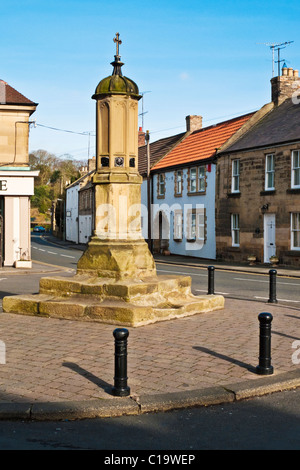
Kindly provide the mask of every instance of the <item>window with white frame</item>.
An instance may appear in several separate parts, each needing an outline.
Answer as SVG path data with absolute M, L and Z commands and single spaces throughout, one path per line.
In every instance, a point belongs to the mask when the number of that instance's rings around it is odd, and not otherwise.
M 197 168 L 191 168 L 190 171 L 190 192 L 193 193 L 197 191 Z
M 175 210 L 174 213 L 174 240 L 182 240 L 183 230 L 183 214 L 182 210 Z
M 160 196 L 164 196 L 165 194 L 165 175 L 166 174 L 162 173 L 158 175 L 158 195 Z
M 274 190 L 275 188 L 275 155 L 273 154 L 268 154 L 267 156 L 266 154 L 265 169 L 265 190 Z
M 205 165 L 197 167 L 194 167 L 189 170 L 189 193 L 198 193 L 205 192 L 206 188 L 206 176 Z
M 291 213 L 291 249 L 296 250 L 300 250 L 300 213 Z
M 199 208 L 193 209 L 188 211 L 187 218 L 187 239 L 191 241 L 195 241 L 197 240 L 205 242 L 206 236 L 206 225 L 205 208 Z
M 300 188 L 300 151 L 296 150 L 292 151 L 291 171 L 291 184 L 292 188 Z
M 205 210 L 206 209 L 197 211 L 197 236 L 198 240 L 205 241 Z
M 240 246 L 240 229 L 239 214 L 232 214 L 231 217 L 231 226 L 232 240 L 232 244 L 233 248 L 234 246 L 236 247 Z
M 196 211 L 194 210 L 189 214 L 189 218 L 188 235 L 188 239 L 191 240 L 196 240 Z
M 175 195 L 181 195 L 182 193 L 182 170 L 177 170 L 175 173 Z
M 202 166 L 198 167 L 198 191 L 201 192 L 205 191 L 205 166 Z
M 239 189 L 240 171 L 240 163 L 238 159 L 236 159 L 232 161 L 232 185 L 231 192 L 239 192 L 240 188 Z

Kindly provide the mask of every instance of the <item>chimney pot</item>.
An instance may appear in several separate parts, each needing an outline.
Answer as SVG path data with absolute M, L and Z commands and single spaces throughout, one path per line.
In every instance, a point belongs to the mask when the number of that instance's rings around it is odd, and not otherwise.
M 271 94 L 273 103 L 277 106 L 287 99 L 292 97 L 295 90 L 295 82 L 299 82 L 299 71 L 295 69 L 295 70 L 291 67 L 287 68 L 286 63 L 282 68 L 282 76 L 273 77 L 271 80 Z
M 138 147 L 146 145 L 145 144 L 145 132 L 143 132 L 142 127 L 139 127 L 138 138 Z

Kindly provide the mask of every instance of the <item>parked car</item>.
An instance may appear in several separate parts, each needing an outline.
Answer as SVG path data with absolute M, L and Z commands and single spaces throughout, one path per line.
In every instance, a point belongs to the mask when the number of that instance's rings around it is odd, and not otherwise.
M 45 228 L 41 226 L 36 226 L 33 228 L 33 232 L 45 232 Z

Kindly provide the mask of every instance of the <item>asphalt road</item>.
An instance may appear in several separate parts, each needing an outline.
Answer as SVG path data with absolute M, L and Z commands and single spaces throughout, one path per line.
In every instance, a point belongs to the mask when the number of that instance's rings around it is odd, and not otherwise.
M 215 293 L 219 293 L 227 297 L 266 302 L 269 297 L 269 275 L 250 274 L 236 271 L 226 271 L 215 268 Z M 69 268 L 71 270 L 75 270 L 82 251 L 76 248 L 67 248 L 54 243 L 49 242 L 46 237 L 39 235 L 32 235 L 32 259 L 38 261 Z M 192 288 L 194 293 L 198 295 L 207 294 L 208 279 L 207 268 L 165 264 L 157 262 L 157 274 L 184 274 L 192 277 Z M 288 305 L 294 308 L 300 308 L 300 279 L 279 277 L 278 275 L 276 284 L 277 288 L 277 300 L 284 305 Z
M 0 428 L 0 450 L 102 450 L 97 456 L 97 464 L 103 464 L 105 459 L 129 456 L 138 458 L 137 465 L 129 464 L 124 467 L 143 468 L 146 464 L 165 465 L 169 455 L 183 456 L 196 456 L 191 463 L 199 468 L 203 462 L 203 454 L 196 452 L 203 450 L 300 450 L 300 444 L 300 389 L 277 393 L 231 404 L 180 410 L 162 413 L 154 413 L 137 416 L 127 416 L 115 418 L 74 421 L 40 422 L 16 422 L 2 421 Z M 229 454 L 232 463 L 234 456 Z M 228 457 L 222 453 L 222 459 Z M 255 460 L 258 454 L 253 454 Z M 152 456 L 150 463 L 148 456 Z M 274 453 L 267 456 L 271 458 Z
M 49 242 L 46 236 L 36 234 L 32 234 L 31 239 L 32 256 L 32 260 L 41 262 L 46 263 L 52 265 L 66 267 L 71 269 L 75 269 L 78 261 L 82 253 L 82 251 L 78 249 L 74 249 L 62 246 L 56 243 Z
M 235 271 L 226 271 L 215 268 L 215 293 L 223 295 L 226 297 L 236 298 L 266 302 L 269 298 L 269 275 L 257 274 L 251 274 Z M 175 274 L 184 274 L 192 276 L 192 284 L 193 292 L 199 295 L 207 293 L 208 281 L 207 268 L 198 268 L 182 266 L 166 265 L 158 264 L 158 272 L 162 274 L 170 273 Z M 277 300 L 282 304 L 300 308 L 300 279 L 277 276 L 276 284 Z

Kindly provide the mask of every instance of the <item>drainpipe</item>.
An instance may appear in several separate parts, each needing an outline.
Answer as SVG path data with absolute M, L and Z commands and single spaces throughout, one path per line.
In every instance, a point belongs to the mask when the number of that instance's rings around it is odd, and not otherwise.
M 149 143 L 150 137 L 149 132 L 147 129 L 145 137 L 147 148 L 147 204 L 148 226 L 148 246 L 151 253 L 152 253 L 152 238 L 151 234 L 152 230 L 151 231 L 152 226 L 151 213 L 151 186 L 150 165 L 150 147 Z

